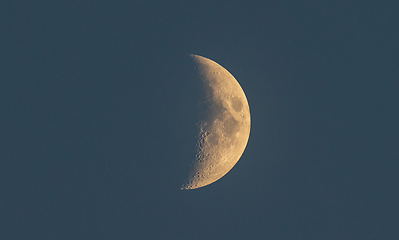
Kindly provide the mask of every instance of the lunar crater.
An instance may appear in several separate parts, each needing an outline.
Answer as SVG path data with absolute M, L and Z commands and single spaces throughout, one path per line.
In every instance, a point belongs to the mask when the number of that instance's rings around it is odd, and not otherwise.
M 237 112 L 240 112 L 242 108 L 242 105 L 243 107 L 241 100 L 237 97 L 235 97 L 231 100 L 233 109 Z

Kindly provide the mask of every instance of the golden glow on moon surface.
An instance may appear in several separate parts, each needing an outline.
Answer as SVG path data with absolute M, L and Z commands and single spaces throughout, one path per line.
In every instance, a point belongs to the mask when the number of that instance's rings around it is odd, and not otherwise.
M 183 190 L 190 189 L 194 189 L 206 186 L 220 179 L 231 170 L 241 157 L 246 147 L 250 133 L 250 112 L 248 102 L 244 92 L 235 78 L 227 70 L 217 63 L 204 57 L 196 55 L 190 55 L 195 63 L 199 78 L 203 87 L 204 98 L 200 101 L 201 113 L 202 116 L 198 124 L 198 140 L 196 148 L 196 156 L 190 167 L 189 175 L 181 188 Z

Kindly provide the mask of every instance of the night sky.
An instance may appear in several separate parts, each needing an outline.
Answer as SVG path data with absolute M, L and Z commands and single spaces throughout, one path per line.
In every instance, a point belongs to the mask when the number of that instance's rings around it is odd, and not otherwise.
M 15 1 L 0 2 L 0 239 L 10 240 L 17 239 L 191 239 L 327 239 L 399 239 L 399 2 L 393 1 L 234 1 Z M 182 175 L 188 168 L 196 143 L 196 93 L 198 85 L 190 76 L 191 67 L 188 54 L 196 54 L 215 60 L 234 75 L 246 94 L 251 110 L 251 133 L 246 150 L 234 168 L 219 181 L 200 189 L 181 191 Z

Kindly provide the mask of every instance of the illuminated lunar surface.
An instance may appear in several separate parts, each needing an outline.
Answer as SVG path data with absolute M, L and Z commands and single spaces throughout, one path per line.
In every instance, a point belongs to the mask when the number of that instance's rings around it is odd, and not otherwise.
M 201 116 L 198 126 L 198 140 L 196 150 L 196 156 L 190 167 L 188 176 L 181 189 L 194 189 L 206 186 L 216 181 L 224 176 L 231 170 L 241 157 L 246 147 L 250 133 L 250 112 L 248 102 L 243 90 L 235 78 L 224 68 L 217 63 L 204 57 L 196 55 L 191 55 L 197 69 L 199 78 L 203 87 L 203 98 L 200 102 Z

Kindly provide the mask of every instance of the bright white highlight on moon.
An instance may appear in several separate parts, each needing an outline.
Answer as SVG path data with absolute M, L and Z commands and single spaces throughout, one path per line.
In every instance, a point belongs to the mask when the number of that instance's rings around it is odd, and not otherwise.
M 250 132 L 250 112 L 248 102 L 243 90 L 235 78 L 224 68 L 217 63 L 204 57 L 196 55 L 190 55 L 195 63 L 199 78 L 203 86 L 204 99 L 200 103 L 201 113 L 202 117 L 198 124 L 199 130 L 195 161 L 191 164 L 188 177 L 181 190 L 194 189 L 206 186 L 220 179 L 231 170 L 241 157 L 246 147 Z

